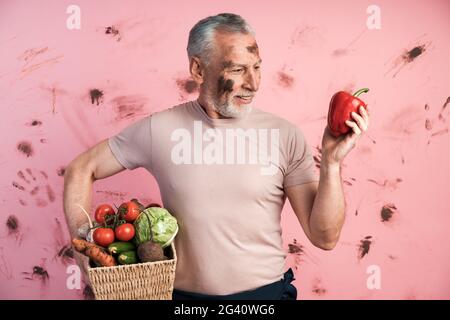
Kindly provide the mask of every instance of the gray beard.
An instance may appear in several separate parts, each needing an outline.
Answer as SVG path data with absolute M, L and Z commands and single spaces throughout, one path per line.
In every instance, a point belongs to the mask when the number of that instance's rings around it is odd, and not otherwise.
M 247 115 L 251 112 L 252 108 L 252 103 L 248 104 L 242 105 L 239 107 L 234 106 L 232 102 L 228 101 L 227 101 L 223 104 L 221 104 L 213 98 L 208 97 L 208 99 L 210 103 L 214 108 L 214 110 L 224 117 L 235 118 L 241 118 Z
M 226 117 L 237 118 L 241 118 L 249 114 L 252 108 L 251 104 L 242 105 L 241 107 L 236 107 L 228 102 L 224 105 L 214 105 L 217 112 L 223 116 Z

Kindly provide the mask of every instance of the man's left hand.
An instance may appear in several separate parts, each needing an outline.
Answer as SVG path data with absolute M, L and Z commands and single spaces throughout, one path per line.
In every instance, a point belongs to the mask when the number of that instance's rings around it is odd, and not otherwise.
M 369 109 L 361 106 L 359 112 L 361 115 L 352 111 L 352 117 L 354 121 L 347 120 L 346 123 L 352 130 L 346 134 L 338 137 L 337 138 L 331 135 L 329 128 L 326 126 L 323 136 L 322 145 L 322 163 L 324 160 L 328 164 L 334 165 L 335 164 L 339 165 L 346 156 L 355 146 L 357 142 L 368 128 L 369 124 Z

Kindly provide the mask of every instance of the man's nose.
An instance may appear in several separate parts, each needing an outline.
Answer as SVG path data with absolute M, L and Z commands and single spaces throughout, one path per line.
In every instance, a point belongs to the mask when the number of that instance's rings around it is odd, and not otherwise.
M 259 80 L 258 75 L 254 72 L 248 72 L 246 79 L 245 78 L 244 88 L 248 90 L 256 92 L 258 90 L 259 84 Z

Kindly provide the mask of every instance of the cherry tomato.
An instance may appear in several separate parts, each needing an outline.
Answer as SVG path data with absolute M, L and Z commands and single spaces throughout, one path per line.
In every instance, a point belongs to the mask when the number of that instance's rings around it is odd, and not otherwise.
M 140 213 L 140 209 L 138 204 L 136 202 L 132 201 L 127 201 L 129 202 L 122 203 L 118 209 L 118 212 L 120 216 L 128 222 L 132 222 L 137 219 Z
M 115 235 L 118 240 L 123 241 L 129 241 L 134 237 L 135 233 L 135 229 L 133 225 L 129 223 L 126 223 L 116 227 L 115 231 Z
M 105 216 L 108 215 L 114 215 L 115 213 L 113 207 L 107 204 L 103 204 L 99 206 L 96 209 L 94 217 L 97 223 L 102 224 L 105 222 Z
M 110 244 L 114 242 L 115 238 L 114 231 L 110 228 L 106 228 L 100 227 L 96 229 L 95 230 L 93 234 L 93 239 L 96 244 L 105 247 L 109 246 Z

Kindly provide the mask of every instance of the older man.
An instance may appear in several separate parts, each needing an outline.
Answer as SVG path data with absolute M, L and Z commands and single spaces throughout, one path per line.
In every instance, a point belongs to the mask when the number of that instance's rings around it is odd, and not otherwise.
M 64 206 L 68 224 L 72 235 L 83 222 L 83 215 L 75 204 L 81 203 L 90 208 L 92 185 L 94 181 L 119 173 L 125 169 L 146 168 L 158 181 L 164 206 L 178 219 L 180 230 L 175 240 L 178 254 L 178 261 L 173 299 L 296 299 L 296 289 L 291 283 L 293 278 L 292 269 L 284 273 L 285 252 L 282 247 L 280 215 L 287 196 L 306 235 L 313 245 L 326 250 L 333 249 L 337 243 L 344 220 L 345 206 L 340 175 L 340 164 L 369 125 L 367 110 L 361 110 L 362 116 L 354 115 L 354 121 L 347 122 L 353 131 L 335 139 L 325 127 L 322 144 L 322 160 L 319 178 L 316 174 L 310 148 L 301 131 L 290 122 L 253 106 L 252 101 L 259 88 L 262 62 L 252 28 L 239 16 L 234 14 L 221 14 L 200 20 L 190 31 L 187 49 L 191 76 L 201 89 L 198 99 L 181 104 L 143 118 L 116 135 L 101 142 L 72 161 L 65 173 Z

